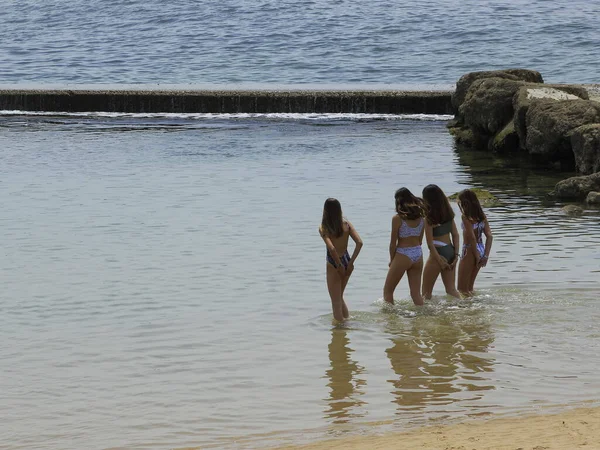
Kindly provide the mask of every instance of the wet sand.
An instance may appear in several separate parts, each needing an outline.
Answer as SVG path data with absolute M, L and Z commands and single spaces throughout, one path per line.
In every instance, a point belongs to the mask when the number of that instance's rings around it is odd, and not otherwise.
M 558 413 L 483 420 L 475 420 L 452 425 L 424 427 L 413 431 L 387 434 L 379 436 L 360 436 L 319 442 L 301 446 L 284 447 L 280 450 L 325 450 L 342 448 L 347 450 L 360 449 L 385 450 L 398 449 L 475 450 L 491 449 L 498 450 L 531 450 L 600 449 L 600 407 L 571 409 Z

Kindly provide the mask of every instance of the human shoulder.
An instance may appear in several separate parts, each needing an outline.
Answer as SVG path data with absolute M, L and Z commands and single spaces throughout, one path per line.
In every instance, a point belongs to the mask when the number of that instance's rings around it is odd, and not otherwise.
M 353 227 L 350 221 L 349 221 L 344 217 L 342 221 L 342 227 L 343 233 L 349 233 L 352 229 Z

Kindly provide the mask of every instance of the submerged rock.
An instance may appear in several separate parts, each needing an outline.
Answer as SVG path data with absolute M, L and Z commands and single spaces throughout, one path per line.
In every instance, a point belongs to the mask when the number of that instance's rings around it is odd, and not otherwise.
M 482 206 L 488 207 L 499 206 L 503 204 L 498 198 L 488 191 L 484 189 L 480 188 L 468 188 L 475 193 Z M 448 196 L 448 200 L 456 201 L 458 200 L 458 196 L 460 192 L 458 192 Z
M 563 212 L 564 212 L 568 215 L 573 216 L 579 216 L 583 214 L 584 210 L 580 206 L 569 204 L 571 205 L 566 205 L 562 208 L 561 208 Z
M 589 204 L 591 204 L 600 205 L 600 192 L 591 191 L 593 192 L 589 192 L 586 198 L 586 202 Z

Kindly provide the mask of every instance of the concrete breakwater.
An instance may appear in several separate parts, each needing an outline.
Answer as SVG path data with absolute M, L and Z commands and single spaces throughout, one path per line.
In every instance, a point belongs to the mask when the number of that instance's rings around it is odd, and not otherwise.
M 112 112 L 135 113 L 357 113 L 390 114 L 453 114 L 450 91 L 348 90 L 284 90 L 271 91 L 265 90 L 192 90 L 188 91 L 180 90 L 159 91 L 155 90 L 29 90 L 20 89 L 10 90 L 0 90 L 0 110 L 44 111 L 49 112 Z

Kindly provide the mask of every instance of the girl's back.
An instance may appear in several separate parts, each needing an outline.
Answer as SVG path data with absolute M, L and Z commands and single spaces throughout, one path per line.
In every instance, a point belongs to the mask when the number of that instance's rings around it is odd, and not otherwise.
M 339 236 L 332 236 L 324 232 L 329 237 L 337 252 L 341 254 L 347 250 L 350 233 L 350 227 L 348 222 L 344 219 L 342 227 L 342 234 Z
M 401 220 L 398 231 L 398 240 L 397 247 L 409 247 L 419 245 L 421 244 L 421 239 L 424 222 L 423 218 L 420 217 L 415 219 L 403 219 L 398 216 L 397 217 Z

